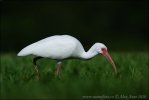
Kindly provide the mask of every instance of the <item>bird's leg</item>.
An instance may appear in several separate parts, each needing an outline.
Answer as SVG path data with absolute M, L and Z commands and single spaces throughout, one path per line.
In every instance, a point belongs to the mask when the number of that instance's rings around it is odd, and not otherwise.
M 37 63 L 36 65 L 37 60 L 41 59 L 43 57 L 35 57 L 33 60 L 34 68 L 37 75 L 36 74 L 36 79 L 39 80 L 39 73 Z
M 60 78 L 60 72 L 61 66 L 61 62 L 59 61 L 56 66 L 55 77 L 59 76 Z

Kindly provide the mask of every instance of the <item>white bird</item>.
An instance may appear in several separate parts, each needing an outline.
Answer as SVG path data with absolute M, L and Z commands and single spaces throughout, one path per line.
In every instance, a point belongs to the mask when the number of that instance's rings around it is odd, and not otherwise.
M 49 58 L 54 59 L 58 61 L 57 64 L 57 69 L 55 73 L 55 76 L 58 76 L 60 71 L 61 62 L 63 59 L 72 58 L 86 59 L 90 59 L 92 58 L 98 54 L 100 54 L 104 55 L 107 59 L 112 65 L 115 72 L 116 74 L 117 72 L 116 67 L 112 59 L 107 51 L 107 47 L 104 44 L 100 43 L 96 43 L 86 52 L 83 47 L 79 40 L 74 37 L 67 35 L 54 35 L 41 40 L 29 45 L 21 50 L 17 55 L 19 56 L 23 56 L 32 55 L 30 54 L 37 56 L 33 59 L 33 63 L 35 66 L 35 70 L 37 74 L 37 78 L 39 79 L 38 67 L 37 66 L 36 62 L 38 59 L 45 58 Z

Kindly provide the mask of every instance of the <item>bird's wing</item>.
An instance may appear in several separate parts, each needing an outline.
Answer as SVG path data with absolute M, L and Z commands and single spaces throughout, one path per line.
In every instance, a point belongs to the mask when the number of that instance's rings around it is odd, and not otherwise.
M 63 59 L 71 56 L 74 51 L 76 47 L 76 41 L 73 39 L 67 36 L 51 36 L 53 37 L 49 37 L 34 43 L 28 46 L 21 50 L 19 54 L 17 55 L 23 56 L 31 54 L 43 57 L 47 57 L 55 59 Z
M 76 44 L 73 42 L 58 41 L 52 41 L 48 42 L 47 44 L 47 42 L 36 45 L 36 48 L 34 49 L 32 54 L 44 57 L 47 57 L 55 59 L 63 59 L 71 56 L 71 55 L 75 49 L 76 48 Z

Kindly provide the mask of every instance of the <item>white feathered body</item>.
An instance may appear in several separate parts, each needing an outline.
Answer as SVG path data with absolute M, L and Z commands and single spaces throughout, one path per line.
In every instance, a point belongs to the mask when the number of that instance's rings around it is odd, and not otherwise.
M 80 41 L 73 37 L 68 35 L 58 35 L 54 36 L 48 37 L 44 39 L 43 39 L 32 44 L 22 49 L 18 54 L 18 56 L 23 56 L 30 55 L 30 54 L 42 57 L 45 57 L 55 59 L 63 59 L 71 57 L 77 57 L 81 56 L 81 55 L 84 51 L 84 49 L 81 43 L 80 42 Z

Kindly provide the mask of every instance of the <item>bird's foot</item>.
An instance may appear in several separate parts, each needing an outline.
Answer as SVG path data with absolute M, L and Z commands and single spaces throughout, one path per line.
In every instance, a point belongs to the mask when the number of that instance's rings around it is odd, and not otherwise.
M 36 80 L 39 80 L 40 79 L 39 76 L 36 76 Z
M 61 66 L 61 62 L 58 62 L 56 67 L 57 67 L 56 71 L 55 72 L 55 78 L 59 77 L 61 80 L 60 72 Z

